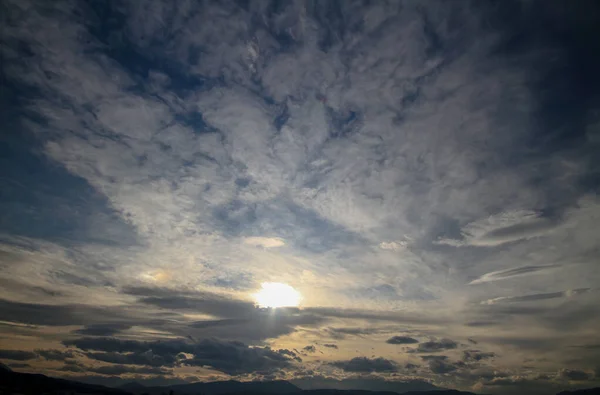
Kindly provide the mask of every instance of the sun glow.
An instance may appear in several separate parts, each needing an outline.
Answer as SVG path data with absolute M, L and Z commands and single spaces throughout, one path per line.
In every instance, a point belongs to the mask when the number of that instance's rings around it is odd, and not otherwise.
M 253 295 L 254 298 L 259 307 L 277 308 L 280 307 L 297 307 L 299 304 L 302 298 L 301 294 L 288 284 L 268 282 L 260 284 L 262 289 Z

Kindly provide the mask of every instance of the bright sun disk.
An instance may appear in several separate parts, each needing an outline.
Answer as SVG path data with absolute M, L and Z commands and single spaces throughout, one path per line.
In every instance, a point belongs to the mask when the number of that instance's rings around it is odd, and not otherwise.
M 275 308 L 282 307 L 297 307 L 299 304 L 302 298 L 300 293 L 288 284 L 271 282 L 261 283 L 261 290 L 253 295 L 254 298 L 259 307 Z

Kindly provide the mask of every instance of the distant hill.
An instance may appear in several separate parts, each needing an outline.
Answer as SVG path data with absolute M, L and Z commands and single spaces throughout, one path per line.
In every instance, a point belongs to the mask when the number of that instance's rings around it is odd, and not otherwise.
M 152 395 L 167 393 L 172 390 L 176 395 L 194 395 L 198 394 L 207 395 L 217 395 L 238 393 L 283 394 L 287 394 L 301 391 L 299 388 L 286 381 L 247 382 L 232 381 L 204 382 L 199 382 L 187 384 L 153 387 L 145 387 L 135 383 L 126 384 L 125 386 L 119 387 L 135 394 L 145 393 Z
M 401 394 L 403 395 L 478 395 L 474 393 L 456 390 L 435 390 L 433 391 L 412 391 Z
M 96 385 L 86 384 L 62 379 L 52 378 L 39 374 L 31 374 L 14 372 L 3 366 L 0 370 L 0 394 L 9 394 L 38 395 L 46 393 L 63 391 L 67 393 L 103 395 L 131 395 L 131 393 L 122 390 Z
M 584 389 L 580 390 L 566 391 L 561 392 L 556 395 L 600 395 L 600 387 L 596 388 Z
M 352 390 L 333 390 L 305 390 L 300 393 L 303 395 L 477 395 L 477 394 L 455 390 L 444 390 L 422 391 L 416 391 L 406 392 L 399 394 L 395 392 L 383 391 Z
M 13 372 L 6 365 L 0 364 L 0 394 L 40 395 L 46 393 L 63 393 L 103 395 L 128 395 L 141 394 L 156 395 L 169 394 L 172 390 L 175 395 L 262 395 L 266 394 L 273 395 L 427 395 L 477 395 L 473 393 L 455 390 L 437 389 L 433 390 L 400 392 L 384 391 L 325 389 L 301 390 L 296 386 L 286 381 L 252 382 L 227 381 L 213 382 L 204 382 L 158 387 L 147 387 L 136 382 L 127 384 L 118 389 L 98 385 L 88 384 L 62 379 L 48 377 L 40 374 L 33 374 Z M 600 388 L 586 389 L 561 392 L 555 395 L 600 395 Z
M 352 390 L 320 389 L 322 390 L 305 390 L 289 394 L 292 395 L 478 395 L 470 392 L 464 392 L 456 390 L 447 390 L 425 391 L 410 392 L 399 394 L 394 392 L 380 391 Z M 240 392 L 238 393 L 226 394 L 229 395 L 260 395 L 264 392 Z
M 342 390 L 362 390 L 378 392 L 392 392 L 400 394 L 413 391 L 436 391 L 443 390 L 446 388 L 441 388 L 422 380 L 388 381 L 379 379 L 357 378 L 352 378 L 341 380 L 337 380 L 329 378 L 319 377 L 314 378 L 293 380 L 292 383 L 303 390 L 331 389 Z
M 261 395 L 265 394 L 282 395 L 399 395 L 399 392 L 387 391 L 352 390 L 326 389 L 302 390 L 286 381 L 254 382 L 222 381 L 223 382 L 197 383 L 159 387 L 144 387 L 137 383 L 131 383 L 123 387 L 136 394 L 142 394 L 157 395 L 167 393 L 172 390 L 176 395 L 195 395 L 199 394 L 208 395 Z M 477 395 L 475 393 L 452 390 L 437 389 L 432 391 L 420 391 L 402 392 L 402 395 Z

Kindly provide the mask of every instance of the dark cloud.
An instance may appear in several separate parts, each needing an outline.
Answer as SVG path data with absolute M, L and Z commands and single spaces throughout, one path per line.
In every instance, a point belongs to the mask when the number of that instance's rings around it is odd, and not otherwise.
M 140 303 L 151 305 L 165 309 L 172 310 L 192 310 L 222 317 L 238 317 L 250 314 L 255 308 L 254 304 L 215 296 L 208 293 L 205 298 L 201 297 L 179 296 L 169 296 L 159 297 L 155 296 L 143 297 L 139 299 Z
M 464 324 L 470 327 L 484 327 L 498 325 L 499 323 L 495 321 L 471 321 Z
M 361 319 L 373 321 L 390 321 L 396 323 L 428 324 L 444 322 L 440 319 L 435 317 L 421 315 L 416 313 L 401 313 L 390 311 L 378 311 L 354 309 L 330 308 L 306 308 L 305 311 L 318 315 L 326 317 L 356 319 Z
M 228 298 L 211 292 L 205 292 L 178 290 L 166 288 L 150 287 L 127 287 L 122 290 L 126 294 L 140 297 L 138 302 L 170 310 L 190 310 L 197 311 L 223 318 L 239 318 L 250 314 L 256 310 L 256 306 L 250 302 Z
M 261 309 L 255 309 L 243 318 L 235 318 L 219 320 L 201 321 L 197 321 L 185 326 L 179 333 L 185 333 L 200 337 L 218 337 L 224 339 L 254 341 L 277 337 L 294 332 L 298 326 L 306 326 L 304 327 L 316 326 L 326 321 L 325 318 L 308 313 L 298 309 L 284 309 L 280 308 L 272 311 L 265 311 Z
M 138 308 L 134 309 L 129 308 L 96 306 L 79 304 L 57 305 L 17 302 L 0 299 L 0 316 L 6 317 L 10 317 L 11 321 L 21 323 L 35 325 L 60 326 L 81 325 L 89 326 L 100 325 L 110 326 L 111 325 L 158 325 L 167 322 L 167 317 L 159 318 L 150 315 L 144 316 L 144 311 Z
M 414 352 L 423 353 L 437 352 L 452 349 L 456 349 L 458 345 L 456 342 L 450 339 L 445 338 L 438 341 L 431 341 L 420 343 Z
M 151 352 L 131 352 L 127 353 L 111 352 L 89 352 L 85 354 L 88 358 L 110 363 L 117 364 L 145 365 L 154 367 L 169 366 L 167 367 L 173 366 L 179 361 L 176 355 L 169 354 L 165 355 L 157 355 Z
M 264 372 L 268 372 L 290 366 L 290 362 L 296 358 L 269 348 L 250 347 L 240 342 L 225 342 L 213 340 L 205 340 L 199 343 L 191 350 L 194 357 L 190 359 L 183 360 L 182 363 L 186 365 L 197 366 L 210 366 L 215 369 L 230 374 L 236 374 L 249 373 L 257 371 Z
M 308 353 L 312 353 L 316 352 L 316 347 L 313 345 L 309 345 L 307 346 L 306 346 L 302 349 L 303 351 Z
M 289 357 L 298 362 L 302 362 L 302 359 L 296 354 L 297 350 L 294 349 L 294 351 L 289 350 L 285 349 L 279 349 L 281 350 L 277 350 L 277 352 L 283 355 L 289 356 Z
M 181 340 L 146 342 L 131 340 L 123 340 L 115 338 L 106 337 L 104 338 L 84 338 L 62 341 L 65 346 L 74 346 L 84 351 L 88 351 L 92 350 L 110 352 L 144 352 L 149 350 L 153 351 L 156 350 L 173 352 L 177 353 L 180 349 L 184 349 L 189 346 L 185 341 Z
M 398 370 L 396 363 L 390 360 L 380 357 L 371 359 L 366 357 L 356 357 L 349 360 L 332 362 L 330 365 L 340 368 L 347 372 L 363 372 L 361 373 L 370 372 L 394 372 Z
M 120 332 L 131 328 L 131 325 L 123 324 L 116 323 L 114 324 L 99 324 L 87 326 L 81 329 L 75 330 L 74 333 L 82 335 L 91 336 L 112 336 Z
M 436 374 L 443 374 L 452 372 L 456 370 L 457 368 L 455 365 L 444 360 L 438 359 L 432 359 L 428 361 L 428 365 L 431 371 Z
M 16 360 L 21 361 L 31 360 L 37 358 L 37 354 L 33 352 L 26 351 L 14 350 L 2 349 L 0 352 L 0 359 Z
M 191 327 L 200 329 L 207 328 L 220 327 L 234 325 L 240 325 L 248 323 L 251 320 L 247 319 L 242 319 L 230 318 L 232 319 L 211 320 L 197 321 L 190 324 Z
M 187 365 L 192 366 L 210 366 L 215 369 L 230 374 L 249 373 L 259 371 L 269 371 L 289 366 L 291 362 L 296 360 L 297 356 L 289 350 L 273 350 L 267 347 L 250 347 L 240 341 L 223 341 L 215 339 L 207 339 L 194 343 L 181 340 L 171 340 L 147 342 L 109 338 L 84 338 L 64 342 L 65 345 L 74 346 L 85 351 L 104 351 L 87 353 L 88 357 L 111 363 L 145 365 L 157 367 L 162 366 Z M 190 358 L 185 357 L 182 353 L 191 354 Z
M 570 346 L 574 348 L 579 348 L 589 350 L 595 350 L 600 349 L 600 344 L 588 344 L 584 345 L 580 345 Z
M 333 338 L 338 339 L 342 339 L 348 336 L 364 336 L 388 331 L 389 330 L 384 328 L 364 327 L 332 327 L 327 329 L 328 334 Z
M 163 375 L 172 373 L 170 370 L 156 367 L 135 367 L 124 365 L 109 365 L 111 366 L 92 367 L 88 367 L 84 369 L 84 371 L 101 374 L 105 375 L 116 376 L 123 374 L 158 374 Z
M 32 366 L 26 363 L 12 363 L 8 365 L 11 367 L 9 368 L 18 369 L 29 368 Z
M 592 378 L 592 375 L 580 370 L 562 369 L 559 373 L 560 377 L 567 380 L 574 381 L 584 381 L 588 380 Z
M 385 341 L 387 342 L 385 343 L 392 344 L 415 344 L 419 342 L 418 340 L 407 336 L 394 336 Z
M 444 355 L 423 355 L 425 356 L 421 356 L 421 359 L 425 361 L 438 360 L 444 361 L 448 359 L 448 357 Z
M 321 345 L 324 347 L 329 348 L 338 349 L 338 346 L 336 344 L 326 343 Z
M 218 317 L 218 319 L 190 322 L 178 327 L 171 327 L 172 331 L 180 335 L 191 335 L 199 337 L 218 337 L 223 339 L 253 341 L 273 338 L 294 332 L 297 326 L 313 326 L 326 321 L 325 317 L 296 308 L 281 308 L 274 310 L 267 310 L 259 308 L 250 302 L 228 298 L 208 292 L 181 291 L 162 288 L 130 287 L 123 290 L 128 294 L 141 297 L 137 300 L 144 304 L 150 305 L 169 311 L 190 311 L 199 312 Z
M 65 363 L 61 368 L 57 369 L 58 371 L 69 372 L 78 373 L 82 373 L 86 371 L 86 367 L 78 363 L 76 364 L 69 364 Z
M 47 360 L 54 361 L 63 361 L 69 358 L 74 358 L 77 354 L 72 350 L 68 350 L 64 351 L 51 349 L 41 350 L 43 349 L 36 349 L 35 352 L 41 357 Z
M 482 352 L 478 350 L 465 350 L 464 352 L 463 350 L 463 355 L 462 360 L 466 362 L 476 362 L 496 357 L 496 354 L 492 352 Z

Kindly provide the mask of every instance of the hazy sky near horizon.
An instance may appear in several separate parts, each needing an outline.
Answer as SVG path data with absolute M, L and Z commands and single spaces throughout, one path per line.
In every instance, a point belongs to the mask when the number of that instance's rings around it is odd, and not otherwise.
M 172 382 L 223 379 L 351 379 L 404 380 L 496 394 L 547 393 L 558 388 L 598 386 L 600 379 L 600 201 L 598 194 L 600 175 L 600 5 L 595 1 L 165 1 L 54 1 L 4 0 L 2 4 L 2 71 L 0 162 L 0 360 L 15 369 L 71 378 L 123 381 Z M 287 284 L 303 296 L 298 307 L 257 309 L 254 295 L 266 281 Z

